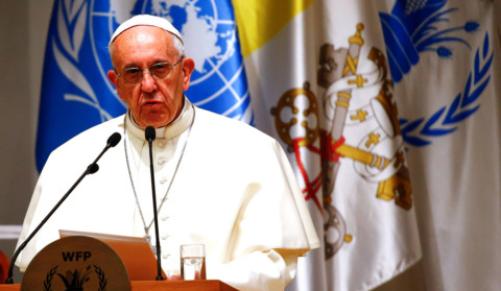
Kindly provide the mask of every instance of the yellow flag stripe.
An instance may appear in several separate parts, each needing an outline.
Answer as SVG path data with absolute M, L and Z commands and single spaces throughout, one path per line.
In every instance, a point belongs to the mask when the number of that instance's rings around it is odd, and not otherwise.
M 246 57 L 254 51 L 262 46 L 284 28 L 294 16 L 304 11 L 314 0 L 232 0 L 240 41 L 243 57 Z

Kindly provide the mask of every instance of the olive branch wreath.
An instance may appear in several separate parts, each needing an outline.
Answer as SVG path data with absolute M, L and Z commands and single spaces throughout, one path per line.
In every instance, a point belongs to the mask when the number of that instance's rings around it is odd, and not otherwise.
M 64 100 L 69 101 L 78 102 L 96 109 L 102 121 L 110 120 L 112 117 L 101 105 L 92 87 L 83 73 L 79 70 L 78 65 L 80 64 L 79 55 L 87 25 L 88 5 L 85 0 L 75 0 L 72 5 L 66 5 L 66 1 L 59 1 L 59 6 L 57 12 L 57 38 L 61 44 L 59 47 L 54 36 L 52 39 L 51 46 L 57 65 L 66 78 L 81 91 L 83 96 L 68 93 L 64 94 Z
M 96 274 L 98 277 L 98 291 L 104 291 L 106 290 L 107 282 L 106 275 L 104 271 L 100 267 L 96 265 L 92 265 Z M 46 276 L 45 280 L 43 281 L 44 291 L 52 291 L 52 281 L 57 271 L 58 267 L 58 265 L 56 265 L 56 266 L 50 269 Z
M 107 281 L 106 276 L 104 272 L 99 266 L 95 265 L 93 265 L 96 274 L 97 274 L 99 281 L 99 287 L 98 291 L 102 291 L 106 290 Z
M 44 291 L 51 291 L 52 289 L 52 280 L 57 271 L 58 267 L 57 264 L 56 266 L 50 269 L 46 276 L 45 280 L 43 281 Z
M 463 91 L 458 93 L 449 105 L 440 108 L 428 118 L 422 117 L 413 120 L 409 120 L 404 118 L 400 119 L 401 132 L 404 140 L 407 144 L 419 147 L 430 145 L 432 143 L 431 139 L 437 137 L 448 135 L 456 130 L 459 123 L 468 118 L 479 109 L 480 104 L 478 104 L 479 98 L 491 80 L 490 69 L 493 59 L 493 53 L 491 49 L 488 32 L 484 38 L 482 49 L 477 48 L 472 69 L 468 75 Z

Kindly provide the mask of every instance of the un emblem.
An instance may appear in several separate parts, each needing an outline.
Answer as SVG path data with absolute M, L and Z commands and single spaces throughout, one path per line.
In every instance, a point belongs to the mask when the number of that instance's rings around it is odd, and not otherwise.
M 245 121 L 250 123 L 252 118 L 249 95 L 238 40 L 231 2 L 227 1 L 208 1 L 179 0 L 175 1 L 154 0 L 111 1 L 92 1 L 90 14 L 91 28 L 90 39 L 100 74 L 105 80 L 107 68 L 111 67 L 108 53 L 99 51 L 106 47 L 113 31 L 121 23 L 136 14 L 149 14 L 164 17 L 173 23 L 183 36 L 185 44 L 186 55 L 194 58 L 196 65 L 191 81 L 191 85 L 186 94 L 195 105 L 220 114 Z

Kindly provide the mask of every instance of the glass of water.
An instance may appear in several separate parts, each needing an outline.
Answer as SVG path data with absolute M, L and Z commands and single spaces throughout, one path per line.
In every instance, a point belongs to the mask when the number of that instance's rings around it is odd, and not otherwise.
M 185 280 L 206 280 L 205 249 L 203 244 L 184 244 L 180 246 L 181 270 L 181 277 Z

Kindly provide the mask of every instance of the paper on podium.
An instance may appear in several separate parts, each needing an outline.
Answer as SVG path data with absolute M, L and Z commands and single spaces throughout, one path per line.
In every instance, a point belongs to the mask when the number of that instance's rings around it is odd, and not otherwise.
M 156 258 L 148 241 L 143 237 L 139 237 L 123 236 L 107 234 L 86 232 L 69 230 L 60 230 L 59 233 L 61 238 L 71 236 L 85 236 L 94 238 L 102 241 L 112 248 L 122 261 L 129 275 L 129 280 L 133 281 L 155 280 L 157 273 L 156 265 L 157 266 Z M 165 273 L 162 277 L 166 278 Z

